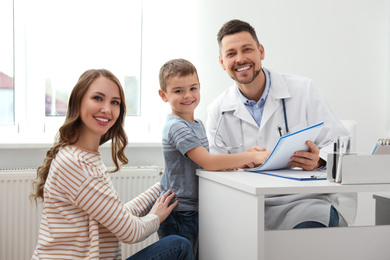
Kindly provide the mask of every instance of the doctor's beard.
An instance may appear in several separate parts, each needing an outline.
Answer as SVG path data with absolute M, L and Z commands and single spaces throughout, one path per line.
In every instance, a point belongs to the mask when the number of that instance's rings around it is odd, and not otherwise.
M 262 70 L 262 68 L 259 69 L 261 70 L 255 71 L 254 72 L 253 77 L 251 79 L 243 81 L 244 80 L 240 80 L 235 77 L 236 76 L 231 76 L 232 79 L 237 82 L 241 84 L 249 84 L 253 82 L 260 73 Z

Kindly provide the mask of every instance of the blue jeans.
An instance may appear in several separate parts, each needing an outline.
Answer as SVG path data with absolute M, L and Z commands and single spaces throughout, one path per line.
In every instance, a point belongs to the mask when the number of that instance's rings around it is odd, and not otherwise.
M 173 236 L 168 236 L 156 242 L 133 255 L 126 260 L 193 260 L 193 256 L 192 249 L 191 245 L 188 240 L 180 236 L 172 235 Z
M 328 227 L 335 227 L 339 226 L 339 216 L 337 210 L 332 206 L 331 205 L 330 212 L 330 218 Z M 303 222 L 295 226 L 294 229 L 305 228 L 313 228 L 322 227 L 326 227 L 326 226 L 318 222 L 312 221 L 306 221 L 308 222 Z
M 187 238 L 191 244 L 193 249 L 193 254 L 195 259 L 198 259 L 198 221 L 199 217 L 197 211 L 176 211 L 171 213 L 164 222 L 161 223 L 159 228 L 158 233 L 160 239 L 170 235 L 178 235 Z

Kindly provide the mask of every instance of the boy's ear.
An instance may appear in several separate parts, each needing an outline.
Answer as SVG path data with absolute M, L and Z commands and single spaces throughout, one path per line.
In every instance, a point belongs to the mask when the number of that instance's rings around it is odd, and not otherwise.
M 160 88 L 158 92 L 161 98 L 164 102 L 167 102 L 168 100 L 166 97 L 165 93 L 164 93 Z

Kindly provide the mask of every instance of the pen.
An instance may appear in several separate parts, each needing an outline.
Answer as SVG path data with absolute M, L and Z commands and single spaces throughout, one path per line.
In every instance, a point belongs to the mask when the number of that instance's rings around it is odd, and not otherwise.
M 280 136 L 281 138 L 282 136 L 282 129 L 279 125 L 278 129 Z
M 341 172 L 342 162 L 343 156 L 345 152 L 345 146 L 344 142 L 340 140 L 339 145 L 338 158 L 336 174 L 336 178 L 335 182 L 339 183 L 340 181 L 341 183 Z
M 337 141 L 334 142 L 333 153 L 333 160 L 332 173 L 332 177 L 334 181 L 336 177 L 336 166 L 337 154 L 336 156 L 337 150 Z
M 350 152 L 351 140 L 351 136 L 348 136 L 347 144 L 346 149 L 346 154 L 349 154 Z

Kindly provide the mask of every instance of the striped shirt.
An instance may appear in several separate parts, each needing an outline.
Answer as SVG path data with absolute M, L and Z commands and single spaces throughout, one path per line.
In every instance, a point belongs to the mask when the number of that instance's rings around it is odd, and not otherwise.
M 149 189 L 130 202 L 123 204 L 113 186 L 99 153 L 83 150 L 73 145 L 61 148 L 51 164 L 50 170 L 44 188 L 44 203 L 37 247 L 31 259 L 121 259 L 120 241 L 127 243 L 139 242 L 156 232 L 160 224 L 158 216 L 154 214 L 147 214 L 158 197 L 162 187 L 157 183 Z

